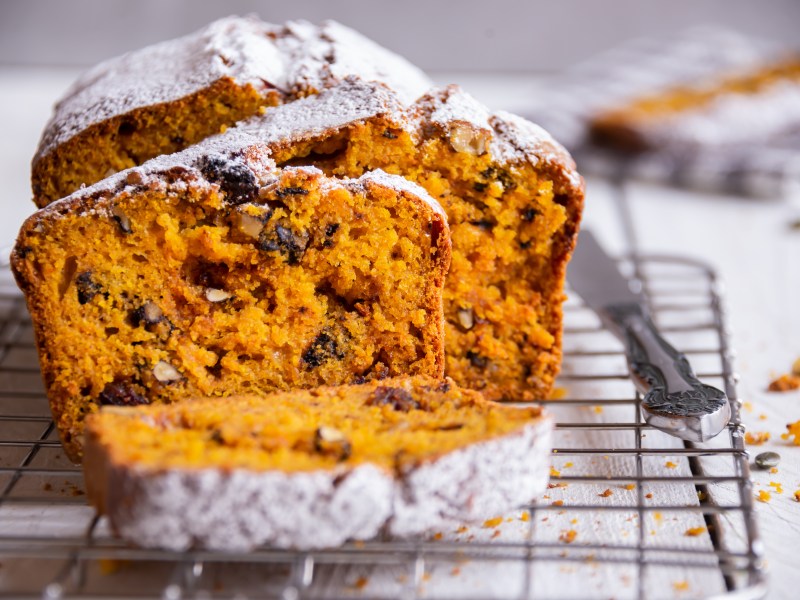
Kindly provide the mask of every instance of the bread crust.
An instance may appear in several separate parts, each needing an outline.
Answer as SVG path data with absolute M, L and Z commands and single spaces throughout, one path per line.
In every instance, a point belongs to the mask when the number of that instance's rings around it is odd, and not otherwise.
M 495 433 L 471 443 L 461 442 L 454 450 L 436 450 L 435 444 L 426 458 L 398 462 L 393 469 L 371 462 L 340 463 L 331 467 L 294 472 L 289 465 L 263 470 L 214 466 L 174 466 L 132 462 L 115 452 L 108 423 L 101 435 L 99 419 L 92 419 L 87 430 L 87 456 L 84 467 L 90 502 L 108 518 L 115 533 L 139 546 L 183 550 L 194 548 L 244 551 L 264 544 L 285 548 L 308 549 L 336 546 L 348 540 L 369 540 L 381 531 L 392 537 L 416 536 L 482 521 L 529 504 L 545 489 L 549 471 L 553 424 L 550 415 L 539 413 L 538 417 L 528 416 L 507 433 Z M 382 386 L 406 386 L 420 400 L 421 384 L 396 379 L 364 386 L 350 386 L 360 395 Z M 469 413 L 472 406 L 494 407 L 501 413 L 523 410 L 489 404 L 473 392 L 462 392 L 470 398 L 460 409 Z M 331 387 L 309 392 L 320 402 L 338 391 Z M 136 417 L 136 409 L 124 409 L 126 418 Z M 412 448 L 398 447 L 393 452 L 413 452 Z M 230 398 L 233 407 L 238 399 Z
M 40 208 L 77 190 L 81 185 L 90 185 L 115 172 L 138 165 L 158 155 L 177 152 L 261 111 L 335 85 L 348 75 L 387 82 L 409 102 L 423 93 L 432 82 L 412 64 L 350 29 L 330 20 L 316 26 L 304 21 L 291 21 L 283 25 L 268 24 L 254 17 L 231 17 L 220 19 L 189 36 L 156 44 L 103 62 L 80 77 L 57 104 L 53 116 L 44 131 L 32 163 L 32 185 L 35 204 Z

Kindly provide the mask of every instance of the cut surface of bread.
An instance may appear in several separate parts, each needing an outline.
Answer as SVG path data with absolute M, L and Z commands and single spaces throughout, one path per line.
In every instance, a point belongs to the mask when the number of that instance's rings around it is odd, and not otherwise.
M 448 524 L 480 520 L 530 501 L 546 485 L 552 424 L 538 407 L 517 408 L 488 402 L 478 393 L 460 389 L 451 381 L 423 377 L 401 377 L 364 384 L 275 393 L 267 397 L 251 396 L 200 399 L 171 405 L 103 409 L 87 421 L 87 454 L 84 466 L 90 498 L 121 536 L 138 545 L 184 549 L 194 547 L 245 549 L 262 543 L 303 548 L 338 545 L 348 539 L 371 539 L 382 526 L 393 535 L 417 534 Z
M 403 374 L 443 375 L 442 287 L 450 258 L 450 236 L 443 211 L 423 189 L 397 177 L 375 172 L 356 180 L 327 178 L 317 169 L 306 167 L 275 169 L 263 146 L 233 132 L 182 152 L 130 170 L 38 211 L 24 224 L 11 262 L 32 314 L 44 380 L 56 423 L 70 458 L 80 459 L 83 419 L 103 405 L 123 406 L 174 401 L 196 395 L 227 395 L 352 382 Z
M 431 85 L 426 76 L 413 65 L 352 30 L 330 20 L 318 26 L 299 20 L 280 25 L 267 24 L 254 17 L 230 17 L 219 20 L 186 37 L 153 45 L 101 63 L 78 79 L 58 104 L 44 132 L 32 166 L 32 184 L 35 204 L 40 207 L 124 169 L 136 166 L 155 156 L 177 152 L 246 118 L 281 103 L 318 92 L 348 75 L 387 82 L 409 102 L 417 98 Z
M 538 126 L 503 111 L 494 114 L 456 86 L 438 90 L 408 107 L 386 86 L 349 79 L 342 84 L 241 123 L 239 128 L 266 142 L 278 165 L 314 165 L 333 177 L 357 177 L 376 168 L 401 176 L 422 185 L 446 210 L 452 234 L 453 257 L 444 292 L 446 327 L 446 373 L 462 386 L 476 389 L 492 400 L 531 400 L 548 396 L 560 366 L 565 269 L 577 235 L 583 204 L 583 183 L 566 151 Z

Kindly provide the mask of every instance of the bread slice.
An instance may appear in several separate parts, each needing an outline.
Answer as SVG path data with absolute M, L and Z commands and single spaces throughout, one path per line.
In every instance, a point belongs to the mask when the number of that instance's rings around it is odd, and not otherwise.
M 410 106 L 384 85 L 349 79 L 339 85 L 245 121 L 237 127 L 265 141 L 278 165 L 313 165 L 336 177 L 357 177 L 376 168 L 402 176 L 424 187 L 446 210 L 452 234 L 453 257 L 444 292 L 447 374 L 462 386 L 480 390 L 491 400 L 532 400 L 548 396 L 560 366 L 565 269 L 577 236 L 583 205 L 583 183 L 569 154 L 542 129 L 519 117 L 503 112 L 492 112 L 455 85 L 435 91 Z
M 88 418 L 85 474 L 89 498 L 121 537 L 140 546 L 183 550 L 194 548 L 245 550 L 261 544 L 302 549 L 335 546 L 349 539 L 372 539 L 383 527 L 389 535 L 405 536 L 433 531 L 452 524 L 479 521 L 530 502 L 545 487 L 548 475 L 552 422 L 536 407 L 515 408 L 485 401 L 479 393 L 458 388 L 452 382 L 423 377 L 403 377 L 365 384 L 276 393 L 272 395 L 203 399 L 166 406 L 107 407 Z
M 247 135 L 231 132 L 179 153 L 131 169 L 40 210 L 27 220 L 19 235 L 11 264 L 32 316 L 43 376 L 56 423 L 70 459 L 80 460 L 83 419 L 103 405 L 131 405 L 170 402 L 194 396 L 237 394 L 352 382 L 403 374 L 443 375 L 442 287 L 450 259 L 450 239 L 445 214 L 423 189 L 398 177 L 375 172 L 356 179 L 331 179 L 313 167 L 276 168 L 267 155 L 267 148 Z
M 155 156 L 177 152 L 216 133 L 240 120 L 279 104 L 316 92 L 342 80 L 347 74 L 388 83 L 410 102 L 422 94 L 432 83 L 413 65 L 352 30 L 330 20 L 318 26 L 300 20 L 280 25 L 269 24 L 254 17 L 228 17 L 214 22 L 191 35 L 150 46 L 101 63 L 78 79 L 59 102 L 44 132 L 32 166 L 32 184 L 35 203 L 40 207 L 124 169 L 136 166 Z
M 629 153 L 660 150 L 679 157 L 703 148 L 712 152 L 738 145 L 751 144 L 797 131 L 800 124 L 800 54 L 791 55 L 760 64 L 756 67 L 731 73 L 722 73 L 717 77 L 680 84 L 630 99 L 616 106 L 610 106 L 592 116 L 589 123 L 591 140 L 598 145 Z

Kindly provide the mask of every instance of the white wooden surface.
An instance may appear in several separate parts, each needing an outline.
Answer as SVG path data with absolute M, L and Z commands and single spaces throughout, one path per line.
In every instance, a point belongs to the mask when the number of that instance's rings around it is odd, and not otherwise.
M 753 451 L 774 450 L 784 456 L 777 474 L 754 471 L 755 488 L 773 491 L 769 504 L 756 503 L 770 574 L 770 599 L 795 598 L 800 580 L 800 503 L 794 500 L 793 492 L 800 489 L 800 448 L 780 439 L 786 423 L 800 419 L 800 391 L 774 395 L 764 391 L 772 375 L 787 371 L 800 352 L 800 231 L 789 229 L 789 221 L 800 218 L 800 196 L 782 202 L 756 201 L 633 184 L 628 188 L 640 242 L 643 251 L 679 254 L 703 259 L 714 266 L 725 281 L 733 344 L 739 353 L 736 365 L 741 374 L 740 395 L 747 403 L 743 418 L 751 431 L 769 431 L 773 439 Z M 76 75 L 69 70 L 28 70 L 0 68 L 0 208 L 0 246 L 11 243 L 22 219 L 32 211 L 28 184 L 29 162 L 53 102 Z M 496 108 L 523 110 L 527 96 L 536 92 L 536 78 L 439 75 L 441 81 L 460 81 L 476 96 Z M 612 251 L 622 249 L 622 239 L 609 186 L 600 180 L 589 180 L 585 224 L 592 227 Z M 597 596 L 629 597 L 632 593 L 623 581 L 604 582 L 602 572 L 576 568 L 548 578 L 579 593 L 585 581 L 595 579 Z M 620 514 L 606 517 L 579 531 L 599 539 L 624 540 L 629 522 Z M 462 581 L 476 581 L 473 595 L 482 596 L 519 573 L 471 573 L 469 565 L 460 566 Z M 687 597 L 720 591 L 719 582 L 694 580 L 689 573 L 690 592 L 672 591 L 669 581 L 650 582 L 665 587 L 659 597 Z M 696 517 L 680 517 L 656 524 L 666 531 L 680 532 L 695 525 Z M 504 527 L 502 535 L 510 540 L 524 533 L 514 520 Z M 428 587 L 451 585 L 449 572 L 429 577 Z M 556 538 L 567 525 L 555 519 L 536 526 L 549 529 Z M 571 499 L 579 502 L 576 493 L 591 497 L 598 492 L 588 488 L 580 493 L 573 489 Z M 781 482 L 784 494 L 776 494 L 768 482 Z M 629 502 L 621 491 L 608 501 Z M 650 440 L 664 448 L 670 439 Z M 587 418 L 611 419 L 614 415 L 604 414 Z M 621 466 L 610 463 L 603 469 Z M 695 543 L 708 543 L 703 537 Z

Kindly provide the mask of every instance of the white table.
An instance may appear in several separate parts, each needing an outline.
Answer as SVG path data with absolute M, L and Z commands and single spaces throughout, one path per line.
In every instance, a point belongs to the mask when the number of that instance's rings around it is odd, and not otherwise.
M 750 431 L 768 431 L 773 438 L 753 451 L 776 450 L 783 458 L 777 474 L 754 470 L 755 488 L 775 491 L 767 485 L 771 481 L 782 483 L 784 494 L 772 494 L 772 502 L 756 504 L 770 575 L 770 598 L 796 598 L 800 577 L 800 504 L 794 500 L 793 492 L 800 489 L 800 448 L 780 439 L 787 422 L 800 420 L 800 391 L 778 394 L 765 392 L 771 377 L 790 368 L 792 362 L 800 356 L 800 231 L 789 229 L 789 222 L 800 218 L 800 197 L 784 201 L 756 201 L 631 183 L 628 191 L 642 251 L 683 255 L 699 258 L 715 267 L 727 285 L 726 294 L 733 345 L 738 351 L 737 367 L 741 374 L 740 397 L 746 401 L 744 419 Z M 23 218 L 32 211 L 29 188 L 29 163 L 52 104 L 77 74 L 70 70 L 29 70 L 2 68 L 0 72 L 0 179 L 3 183 L 0 245 L 10 244 Z M 497 108 L 523 110 L 527 96 L 536 92 L 537 78 L 517 76 L 441 75 L 439 81 L 461 81 L 476 97 Z M 623 251 L 610 185 L 602 180 L 588 180 L 585 224 L 592 227 L 611 251 Z

